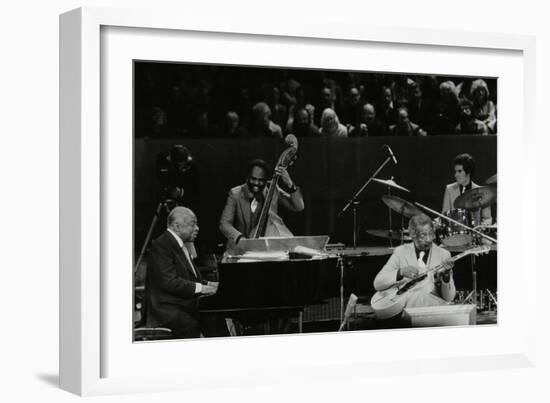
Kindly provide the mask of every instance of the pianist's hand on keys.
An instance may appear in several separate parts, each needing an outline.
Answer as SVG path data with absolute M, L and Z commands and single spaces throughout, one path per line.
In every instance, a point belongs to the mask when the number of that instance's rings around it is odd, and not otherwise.
M 202 285 L 202 289 L 201 294 L 206 295 L 213 295 L 217 292 L 219 284 L 218 282 L 211 282 L 209 281 L 206 285 L 204 284 Z

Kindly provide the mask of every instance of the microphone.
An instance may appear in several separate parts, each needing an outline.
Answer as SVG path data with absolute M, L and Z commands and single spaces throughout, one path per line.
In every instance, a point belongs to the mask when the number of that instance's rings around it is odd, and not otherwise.
M 386 147 L 394 163 L 395 164 L 397 165 L 398 163 L 396 158 L 389 145 L 384 145 L 385 149 Z
M 351 293 L 344 314 L 344 319 L 338 331 L 342 331 L 345 326 L 355 307 L 357 303 L 358 298 L 355 294 Z

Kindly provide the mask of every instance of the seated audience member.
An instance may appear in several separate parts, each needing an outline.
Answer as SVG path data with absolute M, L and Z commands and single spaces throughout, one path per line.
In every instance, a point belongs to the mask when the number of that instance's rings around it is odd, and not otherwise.
M 471 97 L 473 104 L 472 112 L 474 117 L 483 123 L 491 134 L 496 133 L 496 126 L 497 122 L 496 113 L 496 108 L 493 102 L 489 98 L 489 90 L 485 81 L 481 79 L 477 79 L 472 83 L 471 90 Z
M 248 131 L 240 125 L 240 121 L 239 116 L 235 111 L 228 111 L 225 116 L 224 124 L 220 133 L 222 137 L 230 138 L 234 138 L 247 137 L 248 135 Z
M 287 121 L 288 117 L 288 111 L 285 105 L 281 104 L 281 93 L 278 87 L 274 86 L 271 90 L 269 97 L 268 105 L 271 111 L 271 118 L 273 122 L 281 127 L 284 127 Z
M 320 135 L 320 131 L 318 127 L 312 123 L 311 116 L 305 108 L 297 108 L 293 114 L 293 118 L 289 120 L 287 127 L 288 132 L 294 134 L 298 137 L 317 137 Z
M 472 78 L 467 77 L 465 78 L 456 87 L 457 93 L 460 100 L 468 100 L 472 101 L 471 96 L 471 87 L 473 82 Z
M 320 132 L 322 136 L 335 137 L 347 137 L 348 135 L 346 127 L 340 123 L 337 114 L 332 109 L 328 108 L 323 111 L 321 118 L 321 123 Z
M 214 137 L 216 131 L 210 121 L 209 112 L 204 110 L 200 110 L 196 112 L 196 119 L 189 132 L 189 137 L 200 138 L 207 138 Z
M 488 134 L 488 129 L 486 125 L 482 122 L 474 117 L 472 111 L 472 102 L 464 98 L 460 103 L 460 121 L 456 128 L 456 134 Z
M 332 109 L 336 114 L 339 110 L 336 104 L 336 100 L 335 95 L 333 91 L 330 87 L 323 87 L 320 94 L 320 99 L 316 107 L 317 110 L 323 111 L 326 109 Z M 315 124 L 321 125 L 320 119 L 322 118 L 318 117 L 319 121 L 314 121 Z
M 390 87 L 384 86 L 382 89 L 381 97 L 376 108 L 377 112 L 378 119 L 387 127 L 391 125 L 396 123 L 397 117 L 397 112 L 396 108 L 394 104 L 393 95 L 392 91 Z
M 136 122 L 136 137 L 140 137 L 163 138 L 170 137 L 170 131 L 167 124 L 167 118 L 164 109 L 158 106 L 147 108 L 140 108 L 142 109 L 135 114 Z
M 362 111 L 361 120 L 359 126 L 353 127 L 355 126 L 350 127 L 349 133 L 349 137 L 377 136 L 382 136 L 387 134 L 387 130 L 383 123 L 376 118 L 376 112 L 374 106 L 371 104 L 367 103 L 362 107 Z
M 445 81 L 439 85 L 439 99 L 434 106 L 430 121 L 430 125 L 426 128 L 430 135 L 447 135 L 454 134 L 459 118 L 459 104 L 458 97 L 455 85 L 452 81 Z
M 343 107 L 342 114 L 343 122 L 348 129 L 348 131 L 351 126 L 355 127 L 359 126 L 361 121 L 362 109 L 362 105 L 359 90 L 355 87 L 350 88 L 348 99 L 345 102 Z
M 407 107 L 409 114 L 409 119 L 424 128 L 427 128 L 429 123 L 430 115 L 433 109 L 433 103 L 429 97 L 423 95 L 423 93 L 420 84 L 415 81 L 411 81 L 409 88 L 409 99 Z
M 407 108 L 405 107 L 400 107 L 398 110 L 398 119 L 396 124 L 390 126 L 389 131 L 391 135 L 402 136 L 426 136 L 427 133 L 418 125 L 410 121 Z
M 283 137 L 282 130 L 280 126 L 271 121 L 271 111 L 268 105 L 264 102 L 259 102 L 253 106 L 252 111 L 252 119 L 250 131 L 250 135 L 254 137 L 268 137 L 281 138 Z
M 167 123 L 171 132 L 175 133 L 175 135 L 180 137 L 184 135 L 189 128 L 188 125 L 191 121 L 191 110 L 190 103 L 186 100 L 180 85 L 173 85 L 170 90 L 166 109 Z
M 310 120 L 313 124 L 315 121 L 315 113 L 316 109 L 315 106 L 309 103 L 304 106 L 310 117 Z
M 284 103 L 289 106 L 296 105 L 298 104 L 299 98 L 301 98 L 301 84 L 297 81 L 291 78 L 286 78 L 288 79 L 283 80 L 281 84 L 280 90 L 281 94 L 281 98 Z

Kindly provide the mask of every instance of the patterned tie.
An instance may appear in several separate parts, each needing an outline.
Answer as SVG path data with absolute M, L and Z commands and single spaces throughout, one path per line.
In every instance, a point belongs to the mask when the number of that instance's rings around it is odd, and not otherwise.
M 251 211 L 253 214 L 256 210 L 258 205 L 258 202 L 256 198 L 254 198 L 251 203 L 250 209 L 251 207 Z

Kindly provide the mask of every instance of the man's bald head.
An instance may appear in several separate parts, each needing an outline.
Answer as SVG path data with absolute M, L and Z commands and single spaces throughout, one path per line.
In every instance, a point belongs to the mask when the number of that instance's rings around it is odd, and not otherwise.
M 179 206 L 170 211 L 168 218 L 168 227 L 172 230 L 177 233 L 180 238 L 185 242 L 192 241 L 195 239 L 198 234 L 198 229 L 197 220 L 195 214 L 188 208 Z
M 369 103 L 365 103 L 363 107 L 363 118 L 364 122 L 370 122 L 374 120 L 376 115 L 375 109 L 373 105 Z

